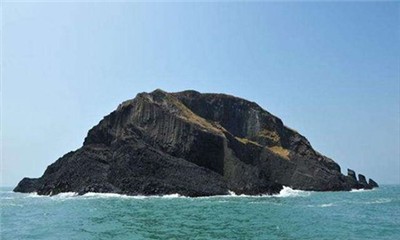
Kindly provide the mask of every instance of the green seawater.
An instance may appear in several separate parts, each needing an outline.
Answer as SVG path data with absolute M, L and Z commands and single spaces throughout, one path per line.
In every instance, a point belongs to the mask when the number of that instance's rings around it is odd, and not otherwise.
M 227 196 L 196 198 L 189 198 L 172 195 L 161 197 L 131 197 L 112 194 L 89 194 L 77 197 L 74 193 L 66 193 L 51 197 L 32 194 L 13 193 L 10 188 L 1 188 L 0 195 L 1 218 L 0 239 L 146 239 L 395 239 L 400 239 L 400 185 L 387 185 L 370 191 L 334 192 L 308 192 L 292 190 L 286 187 L 278 196 Z

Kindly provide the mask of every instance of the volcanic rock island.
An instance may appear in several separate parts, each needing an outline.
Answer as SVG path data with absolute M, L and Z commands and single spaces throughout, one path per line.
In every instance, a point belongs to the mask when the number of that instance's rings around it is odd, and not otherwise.
M 348 169 L 347 176 L 343 175 L 339 165 L 331 159 L 314 150 L 308 140 L 298 132 L 285 126 L 282 121 L 253 102 L 225 94 L 203 94 L 192 90 L 174 93 L 169 93 L 158 89 L 150 93 L 140 93 L 133 99 L 121 103 L 116 110 L 103 118 L 98 125 L 89 130 L 82 147 L 66 154 L 47 167 L 41 178 L 23 178 L 13 191 L 18 192 L 36 192 L 40 195 L 53 195 L 64 192 L 77 192 L 82 195 L 88 192 L 115 193 L 130 195 L 153 195 L 178 194 L 192 197 L 218 195 L 225 195 L 230 193 L 252 195 L 270 194 L 279 193 L 283 186 L 289 186 L 294 189 L 321 191 L 347 191 L 353 189 L 370 189 L 379 185 L 371 179 L 367 182 L 365 176 L 359 174 L 357 179 L 355 171 Z

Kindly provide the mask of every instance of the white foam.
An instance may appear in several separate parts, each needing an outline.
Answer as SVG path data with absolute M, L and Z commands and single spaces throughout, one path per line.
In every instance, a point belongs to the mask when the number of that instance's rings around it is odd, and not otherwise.
M 226 195 L 217 195 L 213 196 L 201 197 L 199 198 L 207 198 L 224 197 L 242 197 L 240 198 L 249 197 L 256 197 L 265 196 L 263 195 L 257 195 L 259 196 L 254 195 L 236 194 L 234 191 L 228 190 L 228 194 Z
M 128 198 L 129 196 L 123 194 L 111 193 L 103 193 L 91 192 L 87 192 L 81 197 L 90 198 Z
M 54 195 L 38 195 L 37 192 L 33 192 L 31 193 L 27 193 L 25 197 L 28 198 L 49 198 L 51 197 L 53 199 L 62 199 L 74 197 L 78 196 L 78 193 L 74 192 L 65 192 Z
M 176 193 L 175 194 L 171 194 L 159 196 L 155 196 L 155 197 L 168 198 L 185 198 L 185 196 L 182 196 Z
M 78 196 L 78 193 L 74 192 L 64 192 L 53 196 L 53 198 L 68 198 Z
M 228 195 L 231 196 L 237 196 L 236 193 L 230 190 L 228 190 Z
M 296 190 L 286 186 L 283 186 L 283 188 L 280 192 L 279 194 L 275 194 L 271 195 L 267 194 L 257 195 L 249 195 L 241 194 L 239 195 L 234 192 L 230 190 L 228 191 L 228 195 L 216 196 L 211 196 L 214 197 L 246 197 L 250 198 L 265 197 L 306 197 L 310 195 L 311 193 L 310 191 Z
M 322 208 L 326 207 L 330 207 L 335 205 L 333 203 L 329 203 L 327 204 L 322 204 L 318 206 L 320 207 L 324 207 Z
M 309 207 L 316 207 L 323 208 L 335 206 L 333 203 L 329 203 L 325 204 L 313 205 L 306 205 Z
M 37 192 L 30 192 L 32 193 L 27 193 L 26 196 L 28 198 L 39 198 L 48 197 L 48 195 L 38 195 Z
M 350 192 L 365 192 L 369 190 L 361 189 L 351 189 Z
M 89 192 L 85 194 L 84 193 L 83 197 L 90 198 L 115 198 L 134 199 L 139 199 L 158 198 L 170 198 L 168 199 L 177 198 L 185 198 L 185 196 L 182 196 L 176 193 L 175 194 L 161 195 L 154 195 L 146 196 L 140 195 L 132 196 L 123 194 L 111 193 L 103 193 Z
M 311 193 L 312 192 L 300 190 L 295 190 L 289 187 L 285 186 L 283 186 L 283 188 L 278 195 L 273 195 L 273 197 L 308 197 Z
M 179 198 L 188 198 L 190 197 L 183 196 L 177 193 L 173 194 L 161 195 L 154 195 L 146 196 L 140 195 L 132 196 L 123 194 L 113 193 L 106 193 L 88 192 L 83 195 L 79 195 L 75 192 L 63 192 L 65 193 L 60 193 L 56 195 L 51 196 L 54 199 L 66 199 L 79 197 L 77 198 L 122 198 L 137 199 L 160 198 L 170 199 Z M 202 197 L 196 197 L 200 199 L 210 198 L 233 197 L 248 198 L 271 197 L 307 197 L 312 193 L 308 191 L 296 190 L 286 186 L 283 187 L 279 194 L 270 195 L 266 194 L 260 195 L 248 195 L 242 194 L 238 195 L 233 191 L 229 190 L 227 195 L 206 196 Z M 35 192 L 27 193 L 26 197 L 39 198 L 51 197 L 49 195 L 39 195 Z
M 88 192 L 83 195 L 80 195 L 76 192 L 66 192 L 60 193 L 56 195 L 38 195 L 36 191 L 31 193 L 23 193 L 25 196 L 25 198 L 50 198 L 55 200 L 60 199 L 72 199 L 70 198 L 77 199 L 98 198 L 120 198 L 138 199 L 159 198 L 173 199 L 174 198 L 187 198 L 184 196 L 180 195 L 177 193 L 173 194 L 161 195 L 154 195 L 146 196 L 140 195 L 132 196 L 123 194 L 113 193 L 106 193 Z

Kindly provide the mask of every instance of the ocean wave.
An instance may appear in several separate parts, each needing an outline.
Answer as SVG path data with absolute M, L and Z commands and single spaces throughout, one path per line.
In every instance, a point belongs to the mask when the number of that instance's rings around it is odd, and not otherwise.
M 140 199 L 159 198 L 164 198 L 168 199 L 177 198 L 187 198 L 184 196 L 180 195 L 176 193 L 175 194 L 159 195 L 153 195 L 147 196 L 139 195 L 133 196 L 124 194 L 112 193 L 103 193 L 89 192 L 83 195 L 82 196 L 82 197 L 87 198 L 114 198 L 133 199 Z
M 53 196 L 55 198 L 67 198 L 74 197 L 78 196 L 78 193 L 74 192 L 64 192 Z
M 9 203 L 2 203 L 4 202 L 0 203 L 0 207 L 23 207 L 23 205 L 22 204 L 12 203 L 13 202 Z
M 371 190 L 361 189 L 351 189 L 350 192 L 356 192 L 354 193 L 360 192 L 364 192 L 369 191 Z
M 318 206 L 320 207 L 330 207 L 335 205 L 333 203 L 329 203 L 327 204 L 322 204 Z
M 137 199 L 160 198 L 166 199 L 183 198 L 191 198 L 177 193 L 173 194 L 161 195 L 153 195 L 147 196 L 139 195 L 133 196 L 124 194 L 112 193 L 104 193 L 90 192 L 80 195 L 76 192 L 65 192 L 50 196 L 51 195 L 39 195 L 35 192 L 27 193 L 25 197 L 30 198 L 42 198 L 63 199 L 74 199 L 79 198 L 83 199 L 98 198 L 108 198 Z M 280 198 L 291 197 L 305 197 L 309 196 L 312 192 L 300 190 L 296 190 L 286 186 L 285 185 L 279 194 L 270 195 L 266 194 L 258 195 L 251 195 L 239 194 L 239 195 L 232 191 L 228 191 L 228 195 L 221 195 L 211 196 L 197 197 L 198 199 L 217 198 L 225 197 L 229 198 L 232 197 L 249 198 L 270 197 L 276 197 Z
M 59 199 L 80 199 L 101 198 L 110 198 L 137 199 L 158 198 L 164 198 L 168 199 L 177 198 L 186 198 L 186 197 L 178 194 L 156 195 L 145 196 L 141 195 L 132 196 L 130 195 L 114 193 L 105 193 L 89 192 L 82 195 L 80 195 L 76 192 L 67 192 L 61 193 L 54 195 L 38 195 L 36 191 L 31 193 L 21 193 L 23 194 L 25 198 L 48 198 L 56 200 Z
M 306 205 L 309 207 L 316 207 L 323 208 L 335 206 L 333 203 L 326 203 L 328 204 L 324 204 L 312 205 Z
M 24 194 L 26 198 L 41 198 L 50 197 L 47 195 L 38 195 L 37 192 L 33 192 L 29 193 L 22 193 L 20 194 Z
M 89 192 L 82 195 L 80 196 L 83 198 L 129 198 L 130 196 L 124 194 L 110 193 L 101 193 L 93 192 Z M 142 196 L 138 196 L 136 197 L 140 197 Z
M 6 194 L 15 193 L 14 191 L 10 190 L 0 190 L 1 195 L 2 194 Z
M 24 197 L 27 198 L 48 198 L 54 200 L 63 199 L 67 199 L 72 198 L 78 196 L 78 193 L 74 192 L 65 192 L 54 195 L 40 195 L 36 193 L 38 192 L 33 192 L 29 193 L 21 193 L 25 195 Z
M 5 200 L 11 200 L 16 198 L 13 197 L 0 197 L 0 199 Z
M 352 189 L 348 192 L 358 193 L 363 192 L 367 192 L 376 191 L 377 189 L 378 188 L 374 188 L 372 189 Z
M 389 203 L 393 200 L 386 198 L 382 198 L 378 199 L 374 201 L 369 201 L 363 203 L 365 204 L 380 204 Z
M 310 191 L 296 190 L 286 186 L 285 185 L 278 195 L 273 195 L 271 196 L 278 197 L 306 197 L 310 196 L 311 192 Z
M 230 190 L 228 190 L 228 196 L 237 196 L 235 192 Z
M 283 186 L 283 189 L 278 193 L 280 194 L 267 195 L 269 194 L 255 195 L 246 195 L 242 194 L 238 195 L 233 192 L 234 191 L 229 191 L 229 195 L 224 195 L 227 197 L 252 197 L 250 198 L 257 197 L 300 197 L 306 197 L 310 195 L 311 193 L 310 191 L 296 190 L 291 188 L 287 186 Z

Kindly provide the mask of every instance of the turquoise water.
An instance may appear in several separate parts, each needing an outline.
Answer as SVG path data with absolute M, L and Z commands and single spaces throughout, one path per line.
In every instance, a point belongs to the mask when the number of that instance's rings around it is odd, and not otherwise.
M 90 194 L 83 196 L 75 196 L 72 192 L 51 197 L 29 194 L 13 193 L 10 188 L 2 188 L 0 193 L 1 209 L 1 239 L 198 239 L 400 239 L 400 185 L 387 185 L 371 191 L 333 192 L 309 192 L 297 191 L 286 188 L 277 197 L 263 196 L 257 197 L 231 196 L 196 198 L 187 198 L 174 195 L 162 197 L 132 197 L 109 194 Z

